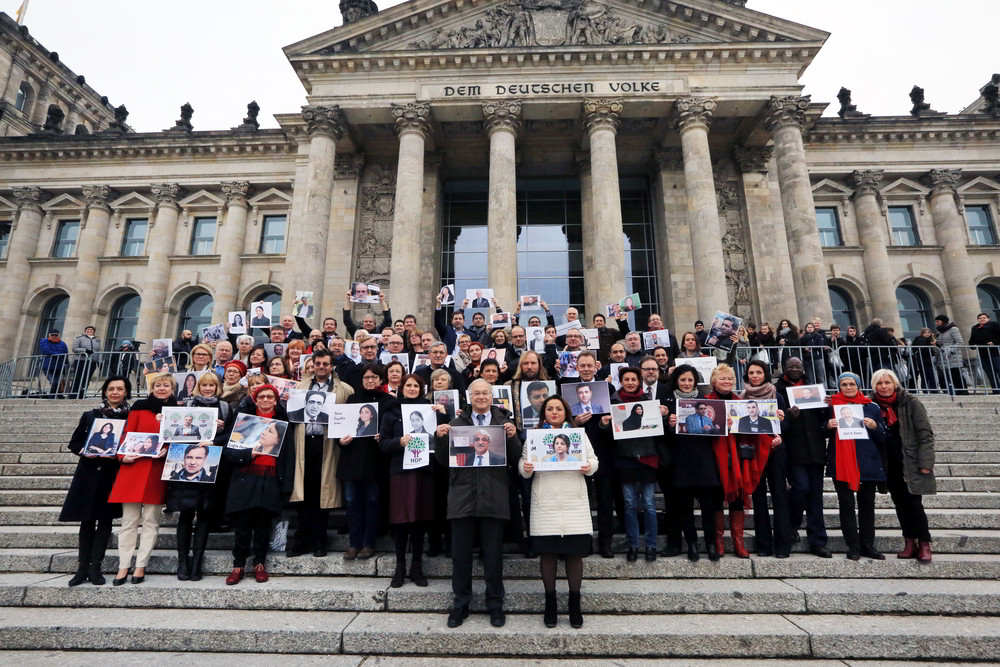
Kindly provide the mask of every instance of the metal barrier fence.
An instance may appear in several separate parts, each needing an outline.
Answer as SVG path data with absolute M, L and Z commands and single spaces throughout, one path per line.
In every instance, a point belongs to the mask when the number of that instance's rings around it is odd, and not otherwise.
M 151 352 L 125 351 L 94 352 L 90 357 L 81 354 L 37 355 L 15 358 L 0 364 L 0 398 L 34 398 L 45 397 L 84 398 L 98 395 L 105 379 L 114 375 L 123 375 L 130 380 L 134 394 L 145 390 L 144 375 L 151 370 L 170 370 L 164 359 L 151 359 Z M 188 366 L 188 352 L 178 352 L 173 355 L 175 372 Z

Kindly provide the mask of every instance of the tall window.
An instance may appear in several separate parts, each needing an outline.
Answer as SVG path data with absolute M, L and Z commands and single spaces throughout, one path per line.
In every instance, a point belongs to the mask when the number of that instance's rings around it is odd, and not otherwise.
M 276 325 L 280 324 L 281 310 L 281 302 L 282 296 L 280 292 L 270 291 L 262 294 L 252 299 L 251 302 L 269 302 L 272 306 L 272 325 Z M 249 332 L 254 338 L 255 343 L 264 343 L 269 341 L 269 330 L 259 329 L 253 329 Z M 250 302 L 248 301 L 246 310 L 249 311 Z
M 130 257 L 141 256 L 144 252 L 146 238 L 148 227 L 148 219 L 130 219 L 127 221 L 122 246 L 121 255 Z
M 841 288 L 830 286 L 829 291 L 833 312 L 833 321 L 840 326 L 842 332 L 846 335 L 848 326 L 856 325 L 857 321 L 853 301 L 848 293 Z
M 996 287 L 984 283 L 977 286 L 977 293 L 981 310 L 989 315 L 992 322 L 1000 322 L 1000 290 Z
M 989 207 L 984 205 L 965 206 L 966 215 L 968 222 L 970 243 L 973 245 L 994 245 L 997 243 L 995 230 L 991 218 Z
M 11 231 L 11 223 L 5 221 L 0 223 L 0 259 L 3 259 L 7 257 L 9 246 Z
M 912 286 L 902 285 L 896 289 L 896 295 L 903 332 L 903 336 L 912 341 L 914 337 L 918 336 L 921 328 L 933 326 L 930 311 L 929 301 L 926 294 L 920 289 Z
M 111 317 L 105 344 L 105 348 L 109 350 L 117 349 L 125 340 L 133 341 L 137 327 L 139 310 L 141 299 L 137 294 L 130 294 L 117 299 L 111 310 Z
M 46 337 L 49 331 L 55 329 L 60 331 L 64 340 L 69 336 L 68 332 L 63 331 L 69 301 L 69 297 L 64 294 L 60 294 L 49 299 L 45 304 L 43 308 L 38 330 L 36 336 L 36 350 L 37 348 L 37 342 Z
M 15 102 L 15 108 L 19 111 L 27 113 L 29 109 L 27 108 L 30 104 L 32 96 L 32 90 L 27 82 L 22 82 L 16 95 Z
M 216 223 L 217 221 L 215 217 L 199 217 L 194 219 L 190 250 L 190 255 L 209 255 L 213 253 L 216 230 Z
M 644 330 L 650 314 L 658 311 L 658 284 L 654 232 L 648 182 L 643 178 L 622 178 L 620 185 L 623 226 L 625 234 L 625 294 L 639 293 L 643 307 L 629 314 L 630 327 L 634 330 Z M 587 319 L 589 323 L 595 313 L 587 313 Z
M 52 252 L 52 257 L 63 258 L 75 256 L 80 224 L 78 220 L 64 220 L 59 223 Z
M 908 206 L 888 207 L 889 218 L 891 226 L 892 240 L 892 245 L 903 246 L 916 246 L 920 245 L 920 241 L 913 214 L 912 208 Z
M 264 217 L 260 249 L 260 254 L 280 254 L 285 252 L 285 234 L 287 219 L 287 215 L 269 215 Z
M 816 207 L 816 214 L 817 224 L 820 237 L 822 247 L 837 247 L 843 245 L 838 220 L 837 207 Z
M 192 331 L 195 337 L 199 336 L 203 328 L 212 324 L 213 299 L 208 293 L 200 293 L 187 298 L 182 307 L 177 335 L 180 336 L 180 332 L 187 329 Z

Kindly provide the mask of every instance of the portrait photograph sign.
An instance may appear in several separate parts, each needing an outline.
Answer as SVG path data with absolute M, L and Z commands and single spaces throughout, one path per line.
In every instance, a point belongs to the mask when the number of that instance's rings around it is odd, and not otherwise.
M 711 347 L 728 351 L 732 349 L 734 343 L 730 338 L 737 333 L 742 323 L 742 318 L 720 311 L 716 311 L 713 321 L 703 347 Z
M 586 460 L 585 441 L 585 431 L 581 428 L 570 428 L 566 429 L 534 429 L 527 432 L 527 460 L 533 464 L 535 471 L 570 470 L 579 470 Z
M 215 483 L 219 468 L 223 447 L 211 445 L 174 443 L 169 448 L 161 477 L 162 480 L 174 482 L 203 483 Z
M 544 354 L 545 350 L 544 333 L 544 327 L 525 327 L 526 344 L 528 348 L 539 354 Z
M 172 374 L 176 372 L 176 365 L 173 357 L 160 358 L 161 359 L 144 362 L 143 367 L 144 372 L 146 375 L 168 373 Z
M 612 426 L 613 438 L 617 440 L 662 435 L 664 434 L 662 417 L 659 409 L 660 405 L 658 401 L 652 400 L 617 404 L 611 407 Z
M 489 308 L 494 297 L 494 290 L 486 288 L 466 289 L 466 299 L 469 303 L 469 307 L 473 309 L 478 309 Z
M 280 452 L 288 426 L 288 422 L 249 414 L 239 414 L 235 421 L 227 447 L 235 449 L 251 449 L 262 455 L 277 457 Z
M 379 285 L 360 282 L 352 282 L 350 292 L 350 301 L 356 303 L 375 304 L 379 303 L 380 299 L 381 289 Z
M 236 335 L 242 335 L 247 333 L 247 313 L 244 311 L 232 311 L 227 314 L 227 319 L 229 326 L 229 333 Z
M 694 367 L 699 376 L 697 382 L 699 385 L 709 385 L 712 371 L 718 366 L 718 360 L 713 356 L 706 356 L 704 357 L 680 358 L 675 359 L 675 366 L 688 365 Z
M 332 438 L 353 437 L 370 437 L 378 434 L 378 403 L 355 403 L 353 404 L 336 404 L 331 408 L 328 432 L 328 437 Z
M 417 433 L 409 434 L 409 438 L 404 448 L 402 467 L 405 470 L 415 469 L 425 467 L 430 464 L 431 445 L 432 437 L 427 434 Z
M 566 383 L 562 385 L 560 390 L 562 396 L 570 406 L 572 415 L 576 416 L 587 413 L 598 414 L 608 414 L 611 408 L 610 399 L 610 384 L 605 381 L 593 381 L 595 382 Z
M 272 304 L 267 301 L 260 301 L 258 302 L 253 302 L 250 307 L 251 319 L 250 323 L 252 328 L 268 328 L 271 326 L 272 310 Z
M 264 347 L 269 359 L 276 357 L 284 357 L 287 350 L 287 343 L 263 343 Z
M 172 358 L 172 339 L 154 339 L 152 343 L 150 359 L 154 361 L 164 359 Z
M 296 291 L 294 297 L 292 307 L 292 316 L 307 319 L 314 317 L 315 309 L 313 303 L 313 292 L 309 291 Z
M 147 457 L 153 458 L 159 455 L 161 442 L 159 434 L 155 433 L 135 432 L 130 432 L 123 437 L 117 452 L 118 455 L 126 456 Z
M 621 390 L 620 369 L 630 366 L 626 363 L 611 363 L 610 366 L 609 378 L 613 387 L 617 390 Z
M 704 436 L 713 436 L 728 435 L 728 425 L 726 407 L 726 401 L 711 399 L 677 399 L 677 411 L 676 434 L 682 434 Z
M 456 300 L 455 297 L 455 283 L 451 283 L 444 286 L 440 289 L 441 301 L 441 305 L 454 305 Z
M 483 351 L 480 366 L 486 359 L 494 359 L 502 368 L 504 364 L 507 349 L 503 348 L 489 348 Z
M 178 402 L 197 395 L 196 389 L 198 380 L 206 373 L 215 371 L 206 370 L 201 371 L 192 371 L 173 373 L 173 376 L 177 384 L 177 390 L 176 397 Z
M 224 325 L 220 324 L 215 324 L 202 328 L 201 333 L 201 342 L 207 344 L 219 342 L 227 339 L 227 337 Z
M 513 313 L 504 312 L 499 313 L 492 313 L 489 317 L 489 329 L 504 329 L 510 327 L 514 319 Z
M 606 304 L 605 309 L 606 319 L 616 319 L 620 316 L 621 312 L 621 306 L 617 302 L 612 304 Z
M 409 356 L 405 351 L 399 352 L 394 352 L 384 351 L 379 354 L 379 361 L 384 365 L 394 362 L 399 362 L 404 367 L 404 374 L 409 372 Z
M 595 328 L 584 328 L 579 330 L 584 337 L 586 344 L 586 348 L 590 350 L 599 350 L 600 346 L 599 335 L 599 331 Z
M 863 422 L 864 416 L 863 406 L 858 404 L 833 405 L 834 413 L 834 417 L 837 422 L 837 437 L 842 440 L 850 440 L 869 439 L 868 431 Z
M 336 393 L 303 389 L 290 389 L 286 409 L 289 421 L 296 423 L 311 423 L 328 424 L 330 411 L 336 403 Z
M 619 306 L 620 312 L 628 312 L 636 310 L 642 307 L 640 298 L 638 293 L 634 293 L 619 300 Z
M 445 407 L 447 422 L 451 422 L 455 417 L 459 409 L 459 390 L 455 389 L 439 390 L 433 392 L 434 402 Z
M 287 404 L 290 392 L 296 388 L 298 384 L 296 380 L 282 378 L 274 376 L 266 375 L 269 384 L 273 385 L 279 392 L 278 400 L 284 405 Z
M 780 422 L 777 415 L 778 407 L 776 400 L 745 400 L 743 401 L 727 401 L 727 409 L 729 417 L 733 421 L 729 432 L 753 435 L 760 435 L 765 434 L 780 435 Z
M 511 390 L 510 386 L 502 385 L 492 385 L 492 405 L 500 408 L 512 414 L 513 408 Z
M 436 415 L 431 405 L 423 404 L 407 404 L 403 403 L 401 407 L 402 428 L 404 434 L 417 434 L 432 435 L 437 427 L 437 420 Z
M 665 329 L 642 332 L 644 350 L 651 351 L 658 347 L 664 347 L 669 351 L 670 345 L 669 330 Z
M 827 408 L 825 386 L 821 384 L 814 384 L 812 385 L 791 386 L 786 388 L 787 397 L 791 406 L 803 409 Z
M 520 302 L 522 309 L 541 309 L 541 295 L 534 294 L 532 295 L 522 295 L 520 298 Z
M 216 432 L 218 413 L 218 408 L 214 407 L 210 408 L 204 407 L 190 406 L 188 407 L 164 407 L 161 412 L 162 416 L 160 431 L 161 441 L 168 443 L 199 442 L 213 439 Z
M 85 447 L 81 451 L 81 455 L 95 455 L 101 457 L 110 457 L 116 455 L 126 422 L 124 419 L 110 419 L 99 417 L 94 419 Z
M 421 366 L 431 366 L 430 354 L 415 354 L 413 364 L 413 369 L 419 368 Z
M 577 362 L 580 352 L 578 351 L 564 351 L 559 354 L 559 372 L 561 377 L 579 377 L 579 373 L 577 369 Z
M 344 340 L 344 354 L 356 363 L 360 363 L 362 359 L 359 346 L 354 340 Z
M 546 398 L 556 393 L 556 382 L 549 380 L 536 380 L 530 381 L 522 380 L 520 384 L 520 393 L 519 402 L 521 413 L 522 423 L 525 428 L 532 428 L 538 425 L 541 415 L 541 407 Z
M 449 467 L 493 467 L 506 465 L 506 436 L 503 426 L 490 425 L 486 426 L 456 426 L 451 428 L 449 432 Z

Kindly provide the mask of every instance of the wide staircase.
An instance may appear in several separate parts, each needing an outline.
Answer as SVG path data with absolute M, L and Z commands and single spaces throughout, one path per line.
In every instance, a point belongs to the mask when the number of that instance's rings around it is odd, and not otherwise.
M 504 664 L 497 657 L 535 662 L 552 659 L 674 664 L 788 664 L 789 658 L 813 665 L 866 664 L 870 661 L 955 662 L 1000 662 L 1000 401 L 991 396 L 924 397 L 936 431 L 938 494 L 924 499 L 935 544 L 932 564 L 894 558 L 903 543 L 889 496 L 877 496 L 877 547 L 888 554 L 887 561 L 846 561 L 834 494 L 828 480 L 825 502 L 833 560 L 824 560 L 805 553 L 804 535 L 790 559 L 725 557 L 719 562 L 689 563 L 684 556 L 628 564 L 621 552 L 613 561 L 594 556 L 585 559 L 584 629 L 570 629 L 565 613 L 565 581 L 560 581 L 560 625 L 546 630 L 540 617 L 543 599 L 537 563 L 511 551 L 505 559 L 507 626 L 493 629 L 485 615 L 474 613 L 459 630 L 445 628 L 450 599 L 450 561 L 444 557 L 425 559 L 430 586 L 388 588 L 394 562 L 389 539 L 382 538 L 379 555 L 367 561 L 343 562 L 346 536 L 332 535 L 329 557 L 270 555 L 271 581 L 261 585 L 250 579 L 230 588 L 223 581 L 231 566 L 232 534 L 212 534 L 204 581 L 180 583 L 175 577 L 174 518 L 167 515 L 143 585 L 66 585 L 76 565 L 77 526 L 56 521 L 76 463 L 66 444 L 81 412 L 94 401 L 28 400 L 0 402 L 0 658 L 7 664 L 138 664 L 164 660 L 181 651 L 186 662 L 221 664 L 272 664 L 279 653 L 296 664 L 322 661 L 326 664 Z M 118 564 L 113 549 L 103 565 L 111 573 Z M 482 609 L 482 583 L 474 610 Z

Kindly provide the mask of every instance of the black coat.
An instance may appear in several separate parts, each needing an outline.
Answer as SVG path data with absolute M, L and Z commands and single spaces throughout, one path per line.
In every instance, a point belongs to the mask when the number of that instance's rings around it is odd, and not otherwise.
M 673 460 L 673 484 L 675 488 L 714 487 L 721 486 L 717 464 L 714 452 L 715 437 L 675 434 L 672 429 L 668 429 L 668 437 Z M 672 395 L 664 401 L 672 414 L 676 414 L 676 398 Z M 704 392 L 699 389 L 699 397 Z
M 350 443 L 346 445 L 340 444 L 340 454 L 335 475 L 338 480 L 353 481 L 371 481 L 379 478 L 379 469 L 385 467 L 385 461 L 375 437 L 354 437 Z M 354 393 L 347 400 L 347 404 L 377 404 L 379 420 L 383 419 L 389 405 L 396 400 L 390 395 L 382 391 L 370 392 L 362 390 Z
M 215 474 L 215 481 L 211 483 L 167 482 L 165 497 L 165 511 L 168 513 L 191 510 L 203 510 L 216 509 L 225 503 L 226 496 L 225 491 L 228 487 L 229 467 L 223 455 Z M 223 400 L 219 402 L 220 417 L 224 422 L 224 426 L 217 430 L 213 445 L 226 447 L 235 421 L 235 414 Z M 194 404 L 189 400 L 188 405 Z
M 59 521 L 66 522 L 89 521 L 120 518 L 122 514 L 121 504 L 107 502 L 119 468 L 119 463 L 117 457 L 86 458 L 81 455 L 59 517 Z M 87 443 L 87 439 L 95 419 L 102 416 L 100 409 L 96 408 L 84 413 L 70 440 L 68 448 L 78 456 Z M 127 414 L 120 418 L 125 419 Z
M 251 472 L 253 458 L 250 449 L 238 449 L 227 447 L 223 450 L 223 459 L 231 471 L 225 511 L 228 515 L 247 510 L 261 509 L 276 514 L 283 509 L 285 499 L 291 494 L 294 480 L 295 457 L 294 434 L 293 425 L 289 425 L 281 449 L 277 458 L 274 477 L 261 476 Z M 287 414 L 281 405 L 276 405 L 274 419 L 287 421 Z M 247 414 L 256 414 L 255 408 L 247 408 L 239 412 Z
M 821 408 L 804 410 L 798 409 L 796 415 L 791 414 L 787 396 L 787 388 L 791 386 L 782 376 L 775 383 L 777 393 L 778 407 L 786 413 L 781 428 L 781 436 L 787 452 L 789 466 L 814 464 L 819 465 L 826 463 L 826 440 L 824 430 L 824 423 L 828 418 L 828 410 Z
M 403 435 L 402 408 L 402 402 L 398 400 L 391 400 L 386 407 L 385 414 L 381 416 L 380 437 L 378 446 L 384 455 L 388 457 L 389 473 L 394 474 L 405 472 L 414 472 L 410 470 L 404 470 L 402 466 L 405 449 L 400 442 Z M 405 399 L 406 404 L 416 404 L 431 405 L 426 399 Z M 447 423 L 447 416 L 441 413 L 435 413 L 437 424 Z M 430 441 L 432 447 L 436 445 L 435 437 L 432 433 Z M 425 469 L 429 474 L 431 469 L 428 465 Z M 430 430 L 430 425 L 427 425 L 426 429 Z

